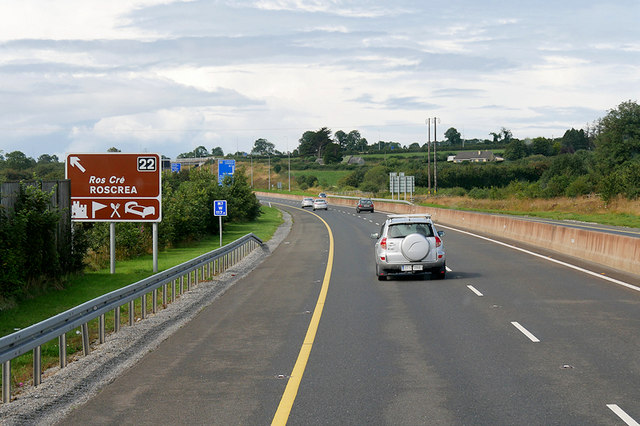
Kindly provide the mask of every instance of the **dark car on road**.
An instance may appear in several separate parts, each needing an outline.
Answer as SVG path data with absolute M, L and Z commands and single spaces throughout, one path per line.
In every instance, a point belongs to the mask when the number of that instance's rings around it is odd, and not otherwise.
M 373 213 L 374 211 L 374 204 L 372 200 L 370 199 L 365 199 L 363 198 L 358 200 L 356 204 L 356 212 L 359 213 L 362 211 L 369 211 Z

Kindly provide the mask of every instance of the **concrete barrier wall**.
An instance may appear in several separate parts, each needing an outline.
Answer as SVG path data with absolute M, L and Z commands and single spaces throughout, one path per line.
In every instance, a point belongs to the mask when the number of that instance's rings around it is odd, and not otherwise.
M 376 201 L 375 208 L 379 211 L 402 214 L 413 213 L 430 213 L 435 222 L 497 237 L 522 242 L 566 255 L 586 260 L 619 270 L 640 275 L 640 238 L 616 235 L 602 232 L 586 230 L 535 222 L 509 217 L 479 213 Z M 355 200 L 329 197 L 329 205 L 355 207 Z M 301 196 L 296 195 L 256 192 L 256 195 L 296 200 L 301 200 Z

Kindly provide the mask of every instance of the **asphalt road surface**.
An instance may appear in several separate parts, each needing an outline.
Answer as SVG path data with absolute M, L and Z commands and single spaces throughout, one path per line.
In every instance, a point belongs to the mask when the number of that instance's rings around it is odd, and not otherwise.
M 328 211 L 302 211 L 294 201 L 280 206 L 291 213 L 295 222 L 289 236 L 267 260 L 141 361 L 64 420 L 64 424 L 181 424 L 260 425 L 272 423 L 276 412 L 292 425 L 334 424 L 553 425 L 613 425 L 636 424 L 640 417 L 640 283 L 634 278 L 612 281 L 516 249 L 445 227 L 448 272 L 446 280 L 402 279 L 380 282 L 375 278 L 371 233 L 379 231 L 385 216 L 330 206 Z M 308 359 L 298 355 L 308 350 Z

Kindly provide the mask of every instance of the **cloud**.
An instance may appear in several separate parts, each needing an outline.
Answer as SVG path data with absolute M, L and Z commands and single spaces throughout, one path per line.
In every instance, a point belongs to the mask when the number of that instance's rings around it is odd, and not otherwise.
M 376 0 L 229 0 L 207 1 L 151 0 L 113 0 L 95 8 L 95 3 L 78 0 L 6 0 L 0 3 L 0 148 L 6 152 L 25 147 L 34 156 L 45 147 L 57 152 L 84 144 L 101 151 L 117 143 L 121 149 L 159 149 L 172 157 L 192 146 L 223 146 L 226 152 L 249 148 L 259 136 L 272 140 L 280 151 L 296 143 L 303 131 L 326 126 L 335 129 L 360 129 L 369 140 L 398 140 L 404 144 L 425 138 L 425 115 L 441 117 L 442 128 L 457 127 L 468 137 L 482 137 L 503 126 L 530 136 L 549 136 L 594 120 L 629 96 L 629 88 L 640 86 L 640 11 L 634 3 L 589 0 L 527 4 L 490 0 L 484 2 L 460 1 L 437 5 L 406 0 L 387 3 Z

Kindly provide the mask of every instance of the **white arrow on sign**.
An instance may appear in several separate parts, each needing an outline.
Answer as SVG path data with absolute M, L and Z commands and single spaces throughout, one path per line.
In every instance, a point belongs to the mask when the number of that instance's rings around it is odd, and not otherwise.
M 80 164 L 80 160 L 79 158 L 74 156 L 69 158 L 70 162 L 70 165 L 73 167 L 77 167 L 82 173 L 86 172 L 86 169 Z

